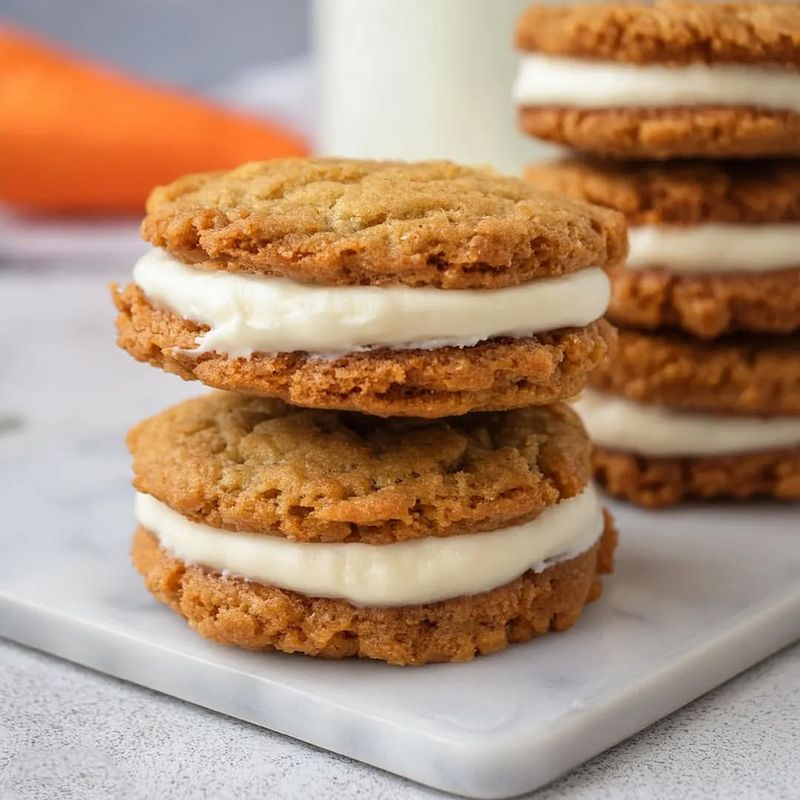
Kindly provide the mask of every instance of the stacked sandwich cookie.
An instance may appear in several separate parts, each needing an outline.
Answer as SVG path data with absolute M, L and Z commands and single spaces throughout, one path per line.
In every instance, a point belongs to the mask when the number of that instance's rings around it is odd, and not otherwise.
M 249 648 L 271 647 L 329 657 L 360 655 L 402 664 L 465 660 L 548 631 L 570 628 L 586 603 L 600 594 L 599 573 L 610 567 L 615 537 L 590 483 L 589 444 L 575 415 L 564 405 L 472 414 L 440 420 L 390 418 L 289 407 L 280 401 L 221 392 L 188 401 L 140 424 L 128 437 L 135 464 L 138 528 L 132 558 L 153 594 L 182 614 L 199 633 L 212 639 Z
M 627 159 L 792 156 L 800 154 L 800 94 L 796 85 L 800 60 L 800 3 L 794 2 L 692 2 L 618 3 L 586 3 L 554 6 L 536 5 L 525 12 L 518 24 L 516 42 L 523 55 L 514 93 L 522 129 L 534 136 L 592 154 Z
M 608 315 L 617 325 L 644 330 L 676 329 L 698 339 L 710 340 L 734 333 L 791 334 L 800 330 L 800 161 L 688 161 L 653 164 L 645 162 L 613 162 L 582 159 L 569 159 L 530 165 L 525 176 L 550 190 L 616 208 L 626 215 L 629 227 L 630 250 L 627 261 L 611 268 L 612 298 Z
M 582 59 L 582 69 L 592 71 L 597 59 L 624 62 L 623 72 L 612 71 L 599 85 L 596 102 L 613 97 L 616 108 L 592 110 L 587 119 L 630 117 L 637 133 L 562 140 L 593 153 L 529 166 L 525 177 L 543 188 L 619 210 L 626 216 L 630 230 L 630 258 L 609 270 L 613 285 L 609 319 L 620 326 L 618 354 L 595 374 L 577 406 L 596 444 L 596 476 L 612 493 L 646 506 L 666 505 L 691 497 L 800 499 L 800 160 L 765 158 L 776 154 L 800 156 L 797 106 L 800 102 L 800 5 L 751 3 L 711 4 L 678 3 L 649 6 L 598 6 L 590 24 L 583 6 L 531 12 L 520 23 L 520 41 L 538 42 L 547 28 L 560 31 L 546 57 L 558 61 L 562 54 Z M 649 97 L 638 92 L 638 69 L 663 61 Z M 759 82 L 746 108 L 735 94 L 752 79 Z M 525 39 L 526 26 L 543 14 L 548 21 Z M 674 155 L 704 157 L 679 161 L 662 159 Z M 615 40 L 613 54 L 602 43 Z
M 137 358 L 217 388 L 275 397 L 303 406 L 358 410 L 370 414 L 432 417 L 553 402 L 579 392 L 588 374 L 606 359 L 614 333 L 603 317 L 608 301 L 608 283 L 602 268 L 625 259 L 625 221 L 616 213 L 539 193 L 521 180 L 443 162 L 411 164 L 333 160 L 250 163 L 230 172 L 188 176 L 152 193 L 142 233 L 156 248 L 135 265 L 134 283 L 118 296 L 120 345 Z
M 155 248 L 135 266 L 133 284 L 115 292 L 119 344 L 137 358 L 220 390 L 170 408 L 134 428 L 127 439 L 134 459 L 137 520 L 132 556 L 149 589 L 209 639 L 253 649 L 269 648 L 326 657 L 364 656 L 401 664 L 467 660 L 551 630 L 565 630 L 600 592 L 599 574 L 611 570 L 616 535 L 591 483 L 590 445 L 579 419 L 563 402 L 579 392 L 614 344 L 614 331 L 603 318 L 611 292 L 605 271 L 627 253 L 624 220 L 617 212 L 541 192 L 522 180 L 442 162 L 413 164 L 322 159 L 247 164 L 230 172 L 188 176 L 152 194 L 142 232 Z
M 678 334 L 650 334 L 627 330 L 620 331 L 619 352 L 612 365 L 601 373 L 575 405 L 596 444 L 595 463 L 598 480 L 613 493 L 646 506 L 668 505 L 687 497 L 725 497 L 742 499 L 761 496 L 787 500 L 800 500 L 800 342 L 793 338 L 783 342 L 749 336 L 735 337 L 716 342 L 700 342 Z

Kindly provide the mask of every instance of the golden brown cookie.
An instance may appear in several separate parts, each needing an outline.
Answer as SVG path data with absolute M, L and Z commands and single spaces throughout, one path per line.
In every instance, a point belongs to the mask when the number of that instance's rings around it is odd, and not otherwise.
M 754 274 L 680 275 L 662 270 L 626 270 L 623 266 L 609 269 L 613 287 L 608 316 L 615 324 L 647 330 L 677 328 L 702 339 L 714 339 L 721 336 L 742 331 L 765 334 L 790 334 L 800 330 L 800 267 Z
M 248 358 L 235 358 L 213 352 L 193 355 L 197 336 L 208 328 L 183 319 L 167 310 L 151 305 L 138 287 L 131 285 L 113 294 L 119 313 L 117 320 L 118 344 L 135 358 L 174 373 L 186 380 L 199 380 L 211 387 L 250 394 L 275 397 L 300 406 L 352 410 L 382 416 L 442 417 L 477 410 L 494 410 L 552 403 L 572 397 L 581 390 L 592 371 L 605 361 L 614 348 L 615 331 L 603 318 L 582 328 L 563 329 L 518 339 L 491 339 L 473 346 L 409 350 L 380 349 L 328 358 L 313 357 L 304 352 L 278 353 L 256 353 Z
M 139 527 L 134 538 L 133 560 L 154 595 L 184 616 L 203 637 L 256 650 L 270 648 L 325 657 L 364 656 L 401 664 L 466 660 L 574 623 L 585 604 L 600 595 L 599 573 L 612 571 L 616 533 L 588 484 L 591 467 L 590 444 L 576 415 L 567 406 L 535 407 L 500 413 L 476 413 L 440 420 L 397 418 L 386 420 L 354 413 L 302 409 L 274 400 L 227 393 L 213 393 L 184 402 L 145 421 L 132 430 L 127 440 L 133 456 Z M 485 564 L 481 554 L 488 543 L 497 557 Z M 522 527 L 545 513 L 549 514 L 545 525 Z M 456 556 L 457 574 L 443 566 Z
M 355 413 L 308 410 L 286 405 L 279 401 L 219 392 L 185 401 L 140 423 L 128 435 L 137 490 L 156 497 L 187 518 L 222 529 L 274 535 L 308 542 L 361 542 L 380 545 L 428 536 L 448 536 L 496 529 L 534 519 L 545 508 L 582 492 L 590 475 L 590 445 L 578 417 L 567 406 L 531 407 L 503 413 L 476 413 L 435 421 L 404 418 L 385 420 Z
M 746 224 L 800 222 L 800 161 L 787 159 L 755 161 L 677 161 L 664 164 L 638 161 L 627 163 L 584 158 L 566 158 L 532 163 L 525 169 L 525 177 L 543 189 L 614 209 L 624 214 L 629 226 L 654 225 L 688 226 L 706 223 Z
M 668 2 L 642 3 L 581 3 L 561 5 L 536 4 L 523 13 L 517 25 L 517 45 L 521 50 L 538 51 L 553 55 L 643 64 L 657 63 L 688 64 L 699 61 L 711 63 L 775 64 L 788 67 L 800 68 L 800 2 L 683 2 L 672 0 Z
M 631 259 L 635 259 L 637 246 L 636 231 L 652 225 L 657 229 L 691 231 L 694 225 L 715 224 L 751 227 L 757 233 L 759 225 L 800 223 L 800 161 L 719 162 L 675 162 L 664 165 L 642 163 L 618 164 L 593 160 L 570 159 L 530 165 L 525 177 L 546 189 L 607 206 L 624 213 L 631 227 Z M 800 248 L 798 244 L 796 264 L 761 271 L 755 262 L 752 271 L 714 271 L 713 263 L 707 272 L 689 273 L 670 269 L 668 260 L 657 268 L 609 267 L 613 288 L 608 317 L 618 325 L 651 330 L 673 326 L 701 338 L 710 339 L 739 331 L 784 335 L 800 330 Z
M 707 342 L 676 334 L 655 334 L 619 329 L 617 355 L 592 377 L 593 388 L 623 396 L 633 401 L 649 404 L 660 404 L 679 409 L 771 416 L 784 415 L 800 415 L 800 339 L 796 337 L 738 337 Z
M 133 283 L 113 294 L 118 310 L 118 344 L 138 359 L 216 388 L 278 398 L 309 407 L 359 410 L 369 414 L 431 417 L 555 402 L 576 394 L 613 345 L 613 330 L 601 319 L 607 306 L 608 282 L 601 269 L 624 259 L 628 248 L 624 219 L 617 212 L 545 193 L 523 180 L 447 162 L 412 163 L 337 159 L 287 159 L 247 164 L 231 171 L 186 176 L 153 192 L 141 231 L 156 248 L 137 262 Z
M 705 106 L 694 108 L 625 108 L 595 109 L 529 106 L 519 109 L 519 125 L 524 132 L 537 138 L 603 157 L 624 159 L 723 158 L 752 158 L 800 156 L 800 115 L 796 112 L 771 110 L 752 107 Z
M 665 458 L 645 456 L 597 447 L 594 457 L 596 479 L 611 494 L 647 508 L 669 506 L 691 498 L 725 498 L 741 500 L 762 497 L 784 500 L 800 500 L 800 448 L 708 457 Z
M 444 161 L 415 163 L 337 159 L 285 159 L 245 164 L 231 171 L 188 175 L 152 192 L 142 228 L 144 239 L 187 262 L 211 268 L 289 277 L 300 282 L 333 285 L 386 285 L 431 286 L 449 289 L 504 287 L 615 262 L 625 257 L 626 245 L 623 220 L 605 210 L 543 194 L 520 179 Z
M 612 570 L 616 533 L 607 513 L 604 535 L 595 546 L 576 557 L 555 564 L 540 573 L 530 571 L 506 585 L 481 594 L 421 605 L 395 608 L 360 608 L 340 599 L 314 598 L 271 586 L 226 577 L 183 562 L 169 555 L 149 532 L 141 527 L 134 536 L 132 554 L 134 565 L 143 576 L 149 592 L 185 618 L 193 629 L 210 640 L 255 650 L 272 649 L 329 658 L 355 656 L 378 659 L 399 665 L 419 665 L 431 662 L 470 661 L 475 655 L 495 652 L 514 642 L 523 642 L 549 631 L 564 631 L 576 622 L 584 606 L 599 597 L 602 590 L 599 575 Z
M 680 81 L 682 71 L 696 66 L 727 67 L 739 65 L 754 70 L 774 70 L 778 80 L 787 81 L 800 67 L 800 4 L 795 2 L 763 3 L 656 2 L 652 3 L 580 3 L 563 6 L 537 4 L 523 14 L 517 26 L 516 45 L 526 53 L 535 53 L 557 64 L 569 61 L 586 64 L 585 83 L 591 82 L 591 65 L 625 67 L 635 77 L 637 69 L 661 66 L 673 71 Z M 800 156 L 800 115 L 790 98 L 783 107 L 778 99 L 760 103 L 757 91 L 747 101 L 727 99 L 725 92 L 700 94 L 691 105 L 677 92 L 659 97 L 661 86 L 652 81 L 651 104 L 622 100 L 612 90 L 604 100 L 605 82 L 598 81 L 596 104 L 572 103 L 567 92 L 560 104 L 518 92 L 520 125 L 528 134 L 593 154 L 619 158 L 733 157 Z M 691 92 L 694 76 L 686 73 L 684 84 Z M 737 82 L 737 76 L 729 75 L 720 80 Z M 770 75 L 758 73 L 762 86 Z

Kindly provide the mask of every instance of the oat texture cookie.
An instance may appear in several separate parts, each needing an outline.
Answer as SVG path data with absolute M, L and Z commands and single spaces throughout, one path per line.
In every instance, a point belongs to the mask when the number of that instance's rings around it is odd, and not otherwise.
M 647 508 L 657 508 L 673 505 L 686 500 L 709 499 L 747 500 L 755 498 L 771 498 L 777 500 L 800 501 L 800 446 L 791 448 L 716 456 L 688 456 L 656 457 L 598 447 L 594 455 L 595 472 L 598 480 L 610 494 Z
M 592 387 L 602 391 L 620 395 L 634 402 L 665 405 L 676 409 L 762 416 L 800 416 L 800 337 L 761 337 L 741 336 L 708 342 L 675 333 L 647 333 L 620 328 L 616 356 L 592 377 Z
M 599 574 L 611 571 L 616 534 L 590 482 L 590 445 L 576 415 L 566 406 L 468 414 L 440 420 L 404 418 L 382 420 L 356 413 L 301 409 L 275 400 L 228 393 L 214 393 L 182 403 L 145 421 L 131 431 L 128 441 L 134 460 L 138 528 L 133 542 L 133 560 L 151 593 L 185 617 L 200 634 L 215 641 L 255 649 L 271 648 L 326 657 L 364 656 L 401 664 L 467 660 L 546 632 L 571 627 L 586 604 L 600 595 Z
M 417 163 L 291 159 L 249 164 L 228 172 L 187 176 L 152 193 L 142 231 L 154 248 L 136 264 L 133 283 L 113 293 L 118 309 L 118 344 L 138 359 L 217 388 L 271 397 L 310 407 L 356 410 L 373 414 L 431 417 L 554 402 L 576 394 L 613 346 L 613 330 L 603 319 L 610 293 L 605 269 L 625 259 L 627 248 L 624 219 L 617 212 L 542 192 L 523 180 L 446 162 Z
M 628 354 L 613 366 L 613 375 L 597 383 L 604 388 L 587 390 L 575 404 L 596 446 L 594 457 L 596 478 L 612 494 L 649 507 L 673 504 L 691 497 L 744 499 L 762 496 L 785 500 L 800 500 L 800 419 L 794 394 L 788 386 L 797 376 L 769 380 L 778 352 L 727 348 L 714 357 L 710 347 L 693 359 L 688 344 L 659 339 L 648 354 L 648 335 L 636 343 L 628 342 Z M 747 381 L 764 377 L 764 386 L 747 387 Z M 719 388 L 719 397 L 712 398 L 715 383 Z M 643 354 L 642 361 L 634 360 L 636 351 Z M 753 355 L 753 363 L 747 363 L 746 353 Z M 787 373 L 795 362 L 786 363 Z M 677 387 L 684 385 L 683 397 Z
M 608 318 L 619 325 L 651 330 L 670 326 L 707 340 L 735 332 L 789 334 L 800 330 L 800 160 L 639 163 L 620 163 L 583 159 L 567 159 L 533 164 L 526 171 L 526 177 L 540 187 L 613 208 L 625 215 L 629 225 L 630 252 L 626 263 L 610 267 L 613 289 Z
M 800 2 L 698 2 L 537 4 L 525 11 L 518 23 L 515 42 L 523 54 L 514 91 L 522 129 L 533 136 L 607 157 L 658 159 L 680 157 L 719 157 L 800 156 Z

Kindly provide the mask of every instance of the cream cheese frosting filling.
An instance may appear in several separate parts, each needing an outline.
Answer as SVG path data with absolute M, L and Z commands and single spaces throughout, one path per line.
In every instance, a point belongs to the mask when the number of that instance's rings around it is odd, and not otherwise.
M 657 457 L 713 456 L 778 449 L 800 445 L 800 417 L 761 417 L 688 412 L 659 406 L 640 404 L 620 397 L 586 390 L 573 405 L 581 417 L 592 440 L 603 448 Z
M 694 64 L 671 66 L 656 64 L 643 65 L 532 54 L 527 54 L 522 57 L 513 90 L 514 101 L 525 106 L 575 106 L 585 108 L 712 106 L 746 106 L 800 112 L 800 72 L 779 67 L 729 64 Z
M 164 250 L 154 249 L 143 256 L 134 267 L 134 280 L 149 300 L 167 308 L 182 317 L 210 327 L 198 337 L 196 353 L 212 351 L 236 357 L 247 357 L 256 352 L 306 352 L 328 356 L 380 347 L 430 349 L 447 346 L 470 346 L 493 337 L 508 336 L 517 338 L 561 328 L 585 326 L 604 315 L 610 298 L 610 282 L 601 268 L 589 268 L 555 278 L 540 279 L 512 287 L 497 289 L 449 290 L 427 287 L 324 286 L 299 283 L 285 278 L 204 269 L 182 263 Z
M 800 266 L 800 221 L 771 224 L 734 224 L 708 223 L 682 227 L 646 225 L 629 228 L 629 255 L 625 266 L 630 270 L 662 268 L 670 272 L 693 274 L 764 272 Z
M 578 495 L 547 508 L 532 521 L 494 531 L 441 537 L 430 537 L 385 545 L 299 542 L 278 536 L 223 531 L 188 519 L 150 495 L 136 494 L 135 511 L 138 523 L 158 538 L 162 547 L 184 562 L 201 565 L 229 575 L 318 597 L 342 598 L 360 606 L 394 606 L 413 605 L 480 593 L 507 584 L 528 570 L 541 572 L 553 563 L 572 558 L 592 547 L 603 531 L 603 512 L 597 494 L 591 483 Z

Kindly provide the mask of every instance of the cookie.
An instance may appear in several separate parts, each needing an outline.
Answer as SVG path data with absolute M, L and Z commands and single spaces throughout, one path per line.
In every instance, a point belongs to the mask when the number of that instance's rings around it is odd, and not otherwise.
M 727 158 L 800 155 L 800 101 L 796 87 L 800 76 L 800 4 L 751 2 L 716 3 L 694 2 L 658 2 L 625 4 L 589 3 L 553 6 L 537 5 L 527 10 L 517 23 L 516 42 L 523 55 L 514 91 L 522 130 L 534 136 L 605 157 L 659 159 L 681 157 Z
M 613 346 L 613 331 L 602 319 L 611 293 L 605 268 L 624 259 L 627 248 L 624 219 L 616 212 L 538 191 L 526 181 L 444 162 L 413 163 L 291 159 L 247 165 L 227 173 L 190 176 L 153 192 L 142 232 L 156 247 L 136 264 L 133 284 L 113 292 L 118 309 L 118 343 L 136 358 L 216 388 L 279 398 L 310 407 L 356 410 L 371 414 L 431 417 L 560 401 L 574 395 Z
M 668 505 L 690 497 L 742 499 L 763 496 L 786 500 L 800 499 L 800 414 L 762 416 L 716 412 L 689 411 L 655 403 L 640 403 L 607 392 L 587 391 L 575 405 L 596 445 L 595 472 L 597 479 L 610 493 L 646 506 Z
M 443 161 L 415 163 L 324 158 L 314 159 L 292 158 L 245 164 L 231 171 L 188 175 L 152 192 L 141 232 L 147 241 L 187 263 L 331 286 L 394 286 L 481 289 L 515 286 L 537 278 L 552 277 L 621 260 L 625 252 L 624 222 L 609 212 L 536 192 L 519 179 Z
M 608 312 L 609 319 L 617 324 L 648 330 L 673 327 L 703 339 L 711 339 L 738 332 L 749 332 L 765 334 L 790 334 L 800 330 L 800 268 L 770 271 L 760 274 L 678 276 L 665 270 L 646 270 L 639 274 L 624 268 L 611 268 L 610 273 L 613 285 L 613 293 Z
M 699 341 L 690 337 L 671 333 L 653 334 L 620 328 L 616 356 L 592 376 L 592 388 L 621 396 L 639 403 L 664 405 L 678 409 L 767 416 L 800 415 L 800 337 L 736 337 L 710 342 Z
M 632 229 L 644 226 L 692 226 L 710 223 L 753 225 L 779 223 L 800 223 L 800 161 L 788 159 L 754 161 L 677 161 L 664 164 L 641 161 L 619 162 L 574 157 L 532 163 L 526 167 L 525 176 L 543 189 L 621 211 Z
M 585 604 L 599 595 L 599 573 L 611 571 L 616 534 L 590 481 L 590 446 L 576 415 L 566 406 L 468 415 L 435 421 L 401 418 L 386 421 L 353 413 L 299 409 L 278 401 L 216 392 L 182 403 L 140 424 L 129 434 L 137 494 L 133 560 L 151 592 L 185 617 L 200 634 L 217 641 L 254 649 L 272 648 L 327 657 L 364 656 L 401 664 L 465 660 L 545 632 L 570 628 Z
M 431 536 L 447 536 L 497 528 L 531 519 L 547 507 L 580 493 L 590 478 L 590 447 L 578 417 L 566 406 L 532 407 L 501 413 L 476 413 L 436 421 L 401 418 L 386 420 L 354 413 L 303 409 L 272 400 L 227 393 L 212 393 L 180 403 L 138 424 L 128 435 L 137 490 L 153 496 L 192 520 L 221 528 L 284 536 L 299 541 L 386 544 Z
M 709 105 L 697 108 L 609 109 L 571 108 L 527 105 L 518 112 L 519 127 L 528 135 L 550 142 L 608 158 L 646 158 L 663 160 L 673 158 L 746 158 L 800 156 L 800 112 L 769 110 L 752 107 L 729 107 Z M 532 102 L 527 97 L 521 102 Z M 592 79 L 586 78 L 588 87 Z
M 650 330 L 672 327 L 709 339 L 740 331 L 786 335 L 800 329 L 800 161 L 670 163 L 665 165 L 636 162 L 625 164 L 573 159 L 530 165 L 525 176 L 543 188 L 611 207 L 624 213 L 630 226 L 630 251 L 627 264 L 609 267 L 613 288 L 608 318 L 619 325 Z
M 216 642 L 257 650 L 271 649 L 326 658 L 362 657 L 382 660 L 397 665 L 420 665 L 432 662 L 463 662 L 504 649 L 508 644 L 524 642 L 550 631 L 566 631 L 577 621 L 585 605 L 597 599 L 603 591 L 599 577 L 610 563 L 617 537 L 608 517 L 601 541 L 583 554 L 538 573 L 530 570 L 507 585 L 477 595 L 400 608 L 362 608 L 338 599 L 308 597 L 291 591 L 221 575 L 178 560 L 160 547 L 156 538 L 141 528 L 133 539 L 132 558 L 150 593 L 184 617 L 198 634 Z
M 659 508 L 694 499 L 719 499 L 742 500 L 761 498 L 789 501 L 800 501 L 800 447 L 782 450 L 711 457 L 653 457 L 597 447 L 594 456 L 595 470 L 598 482 L 611 494 L 645 508 Z
M 789 68 L 800 66 L 800 7 L 799 3 L 741 2 L 709 3 L 671 1 L 673 2 L 534 5 L 525 11 L 518 22 L 516 33 L 518 47 L 523 50 L 545 53 L 551 55 L 645 65 L 653 63 L 688 65 L 700 61 L 706 63 L 773 64 Z
M 616 333 L 603 318 L 582 328 L 563 329 L 519 339 L 498 337 L 468 347 L 398 350 L 383 348 L 326 358 L 302 352 L 261 353 L 245 358 L 234 358 L 215 352 L 193 355 L 197 337 L 209 329 L 149 303 L 139 288 L 131 285 L 116 293 L 118 344 L 138 360 L 151 363 L 186 380 L 198 379 L 210 387 L 282 399 L 295 405 L 333 409 L 348 409 L 381 416 L 441 417 L 476 410 L 516 408 L 532 404 L 546 404 L 577 395 L 591 373 L 613 353 Z

